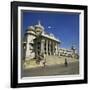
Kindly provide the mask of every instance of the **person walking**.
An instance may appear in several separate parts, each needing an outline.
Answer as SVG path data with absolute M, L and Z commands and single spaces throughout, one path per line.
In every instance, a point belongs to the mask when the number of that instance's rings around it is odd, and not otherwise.
M 65 64 L 64 62 L 66 68 L 68 65 L 67 58 L 65 58 Z

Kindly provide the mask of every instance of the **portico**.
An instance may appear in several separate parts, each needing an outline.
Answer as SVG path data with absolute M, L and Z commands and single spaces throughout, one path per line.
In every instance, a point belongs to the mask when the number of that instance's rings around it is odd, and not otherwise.
M 48 56 L 49 55 L 56 55 L 58 52 L 58 48 L 59 42 L 55 41 L 56 40 L 49 39 L 45 37 L 41 37 L 38 39 L 34 41 L 37 41 L 37 43 L 35 43 L 36 49 L 36 51 L 35 51 L 38 56 L 40 53 L 42 53 Z

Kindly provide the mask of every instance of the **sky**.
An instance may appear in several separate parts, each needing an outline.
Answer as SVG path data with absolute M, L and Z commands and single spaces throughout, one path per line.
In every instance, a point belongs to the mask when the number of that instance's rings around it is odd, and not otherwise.
M 74 43 L 75 46 L 78 50 L 79 48 L 79 15 L 78 13 L 74 13 L 58 12 L 49 12 L 45 11 L 47 12 L 43 11 L 45 12 L 41 11 L 43 12 L 37 11 L 23 11 L 22 14 L 22 30 L 23 34 L 24 34 L 28 26 L 39 24 L 38 23 L 39 20 L 41 23 L 41 25 L 43 25 L 45 29 L 45 31 L 49 33 L 53 33 L 55 37 L 59 39 L 61 42 L 60 47 L 63 48 L 71 48 L 72 44 Z

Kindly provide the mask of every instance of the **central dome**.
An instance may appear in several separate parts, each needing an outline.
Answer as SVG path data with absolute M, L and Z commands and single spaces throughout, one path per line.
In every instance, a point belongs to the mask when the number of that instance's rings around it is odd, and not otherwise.
M 39 23 L 35 25 L 35 29 L 39 29 L 44 30 L 44 28 L 41 24 L 39 20 L 38 22 Z
M 39 20 L 38 23 L 38 24 L 34 26 L 35 28 L 35 32 L 37 36 L 39 36 L 43 33 L 41 32 L 44 32 L 44 28 L 41 24 Z

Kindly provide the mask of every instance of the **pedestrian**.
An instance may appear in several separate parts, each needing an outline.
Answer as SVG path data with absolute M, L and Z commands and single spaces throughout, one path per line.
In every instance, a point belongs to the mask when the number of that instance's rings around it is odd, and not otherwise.
M 41 66 L 44 67 L 46 66 L 46 63 L 45 54 L 42 53 L 42 54 L 41 58 L 42 56 L 40 63 Z
M 68 65 L 67 58 L 65 58 L 65 64 L 64 62 L 66 68 Z

